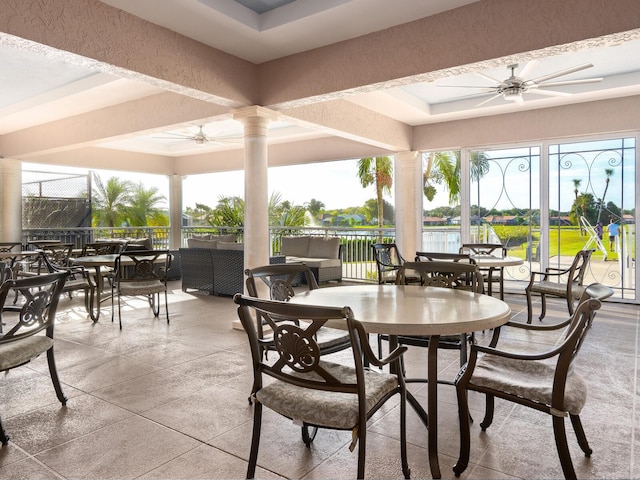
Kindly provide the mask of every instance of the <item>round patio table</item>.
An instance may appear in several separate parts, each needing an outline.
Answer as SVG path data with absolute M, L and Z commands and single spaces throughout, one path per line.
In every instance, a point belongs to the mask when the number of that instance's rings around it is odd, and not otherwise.
M 426 414 L 414 396 L 407 392 L 407 398 L 428 428 L 428 447 L 430 468 L 433 478 L 441 478 L 437 450 L 437 371 L 437 359 L 438 343 L 440 335 L 453 335 L 494 328 L 505 324 L 510 318 L 511 310 L 508 304 L 496 298 L 461 290 L 411 285 L 364 285 L 360 286 L 343 286 L 322 288 L 299 293 L 290 299 L 291 303 L 340 307 L 349 306 L 368 333 L 388 334 L 390 338 L 390 350 L 397 345 L 397 335 L 409 335 L 430 336 L 428 351 L 427 378 L 428 399 Z
M 487 289 L 488 295 L 492 295 L 493 271 L 500 270 L 500 299 L 504 301 L 504 268 L 510 266 L 515 266 L 522 265 L 525 261 L 517 257 L 508 256 L 504 257 L 500 257 L 492 255 L 474 255 L 469 257 L 474 260 L 480 269 L 488 269 L 487 284 Z

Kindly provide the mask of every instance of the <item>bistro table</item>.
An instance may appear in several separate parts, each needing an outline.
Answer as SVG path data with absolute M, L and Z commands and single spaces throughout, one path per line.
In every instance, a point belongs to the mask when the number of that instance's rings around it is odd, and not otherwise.
M 95 270 L 96 283 L 95 302 L 96 307 L 94 313 L 93 308 L 90 313 L 93 321 L 97 322 L 99 318 L 101 311 L 101 294 L 104 286 L 103 277 L 100 271 L 102 267 L 114 267 L 119 254 L 109 254 L 105 255 L 97 255 L 76 257 L 71 259 L 72 263 L 86 267 L 84 268 L 90 267 Z
M 494 328 L 504 324 L 510 319 L 511 309 L 504 301 L 485 295 L 460 290 L 412 285 L 363 285 L 353 286 L 326 287 L 296 294 L 290 301 L 291 303 L 340 307 L 349 306 L 368 333 L 390 335 L 390 349 L 397 345 L 397 335 L 430 335 L 427 371 L 427 415 L 412 394 L 408 392 L 407 398 L 428 428 L 428 447 L 430 468 L 433 478 L 441 478 L 437 450 L 437 371 L 437 356 L 439 335 L 453 335 Z
M 489 269 L 487 281 L 488 285 L 488 295 L 492 295 L 492 284 L 493 282 L 492 275 L 494 271 L 499 270 L 500 272 L 500 299 L 504 301 L 504 268 L 510 266 L 518 266 L 524 263 L 523 259 L 510 256 L 502 257 L 491 255 L 474 255 L 469 258 L 473 259 L 480 269 Z

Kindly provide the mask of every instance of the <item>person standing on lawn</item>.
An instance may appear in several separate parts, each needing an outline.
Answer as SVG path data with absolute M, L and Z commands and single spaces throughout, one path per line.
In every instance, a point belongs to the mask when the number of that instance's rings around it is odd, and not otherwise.
M 618 224 L 614 222 L 613 218 L 610 218 L 610 222 L 608 225 L 607 229 L 609 237 L 610 245 L 610 251 L 613 253 L 616 242 L 616 237 L 618 236 L 619 230 L 619 226 Z

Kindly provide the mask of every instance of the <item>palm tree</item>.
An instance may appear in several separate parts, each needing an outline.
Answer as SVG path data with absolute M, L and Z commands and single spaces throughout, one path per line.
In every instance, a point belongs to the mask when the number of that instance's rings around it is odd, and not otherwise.
M 461 151 L 444 151 L 442 152 L 433 152 L 428 155 L 427 161 L 427 165 L 423 173 L 424 193 L 428 200 L 432 201 L 435 195 L 435 188 L 433 184 L 444 184 L 449 194 L 449 201 L 450 205 L 455 205 L 459 203 L 460 187 L 461 157 Z M 490 170 L 489 162 L 484 152 L 476 151 L 472 151 L 470 155 L 470 178 L 477 182 Z
M 572 181 L 574 185 L 574 191 L 575 199 L 574 203 L 577 204 L 578 202 L 579 188 L 581 183 L 581 179 L 572 179 Z M 581 237 L 584 233 L 583 228 L 583 224 L 577 219 L 580 230 Z
M 93 177 L 95 182 L 96 190 L 93 197 L 92 218 L 92 224 L 95 226 L 106 226 L 111 227 L 120 226 L 126 219 L 126 207 L 129 201 L 132 184 L 128 181 L 122 181 L 116 177 L 110 177 L 104 185 L 100 176 L 94 173 Z
M 572 223 L 575 224 L 581 225 L 580 218 L 582 216 L 590 222 L 592 223 L 596 215 L 595 206 L 595 201 L 593 195 L 588 193 L 581 193 L 577 198 L 572 205 L 569 217 Z
M 217 226 L 240 227 L 244 225 L 245 203 L 241 197 L 235 196 L 231 197 L 220 197 L 211 220 L 213 221 L 212 225 Z
M 606 177 L 605 182 L 605 187 L 601 201 L 599 202 L 598 211 L 597 221 L 599 222 L 601 217 L 602 208 L 604 204 L 611 177 L 613 175 L 614 171 L 613 169 L 605 169 L 605 173 Z
M 318 220 L 321 213 L 325 208 L 325 204 L 318 200 L 312 198 L 305 206 L 306 208 L 314 219 Z
M 270 198 L 268 207 L 269 213 L 269 222 L 270 226 L 300 227 L 306 225 L 306 210 L 304 207 L 291 204 L 291 202 L 282 200 L 282 195 L 278 192 L 273 192 Z
M 129 197 L 129 205 L 126 207 L 127 219 L 130 226 L 165 225 L 169 224 L 167 216 L 157 205 L 166 198 L 158 192 L 158 188 L 154 187 L 147 189 L 143 186 L 142 182 L 132 186 L 132 191 Z
M 377 211 L 379 234 L 380 242 L 382 239 L 382 234 L 381 230 L 384 224 L 383 203 L 383 195 L 385 192 L 390 193 L 393 182 L 393 166 L 390 158 L 386 156 L 371 158 L 372 157 L 361 158 L 358 162 L 358 177 L 362 186 L 365 188 L 374 183 L 376 188 Z
M 572 181 L 574 185 L 574 191 L 575 199 L 579 198 L 578 197 L 579 189 L 581 183 L 581 179 L 573 179 Z

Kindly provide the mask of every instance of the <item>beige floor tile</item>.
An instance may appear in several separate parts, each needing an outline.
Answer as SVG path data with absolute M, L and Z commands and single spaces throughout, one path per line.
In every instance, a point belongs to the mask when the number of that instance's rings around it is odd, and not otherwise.
M 244 479 L 246 475 L 247 462 L 208 445 L 203 445 L 187 453 L 144 475 L 139 478 L 147 480 L 155 479 L 159 480 L 174 479 L 239 479 Z M 258 467 L 256 474 L 256 479 L 278 479 L 285 478 Z
M 140 413 L 188 396 L 209 386 L 205 381 L 166 370 L 161 370 L 95 391 L 93 394 L 102 399 L 137 413 Z
M 142 418 L 137 417 L 116 423 L 102 429 L 41 453 L 36 458 L 65 477 L 71 479 L 127 479 L 136 478 L 174 459 L 199 445 L 197 441 L 179 433 Z
M 246 334 L 231 327 L 237 315 L 231 298 L 185 294 L 178 282 L 172 285 L 170 300 L 171 323 L 167 325 L 163 315 L 154 319 L 143 300 L 127 302 L 122 331 L 111 321 L 108 301 L 99 322 L 94 324 L 84 312 L 81 295 L 61 301 L 57 325 L 56 359 L 63 388 L 69 399 L 67 407 L 62 407 L 54 394 L 45 357 L 3 375 L 0 393 L 0 414 L 11 437 L 10 445 L 0 448 L 0 478 L 66 478 L 73 479 L 118 478 L 180 479 L 245 478 L 254 410 L 246 401 L 253 383 Z M 569 420 L 566 428 L 578 478 L 640 478 L 640 459 L 634 447 L 640 428 L 636 408 L 639 386 L 636 348 L 640 323 L 640 310 L 635 306 L 606 303 L 598 314 L 575 366 L 589 387 L 588 400 L 581 416 L 594 455 L 586 459 L 577 445 Z M 468 396 L 472 415 L 470 464 L 461 479 L 561 478 L 549 415 L 497 400 L 493 424 L 483 433 L 478 425 L 484 414 L 484 396 L 473 392 Z M 349 452 L 350 432 L 320 431 L 310 449 L 303 445 L 300 426 L 265 409 L 257 478 L 354 478 L 357 466 L 357 454 Z M 367 478 L 400 478 L 398 404 L 395 399 L 374 415 L 369 424 Z M 439 456 L 442 478 L 451 479 L 459 448 L 456 389 L 450 385 L 438 385 Z M 426 452 L 427 429 L 409 407 L 408 416 L 409 460 L 413 478 L 430 478 Z M 548 349 L 558 340 L 556 336 L 526 335 L 514 329 L 503 329 L 500 342 L 513 348 Z M 458 351 L 440 351 L 438 366 L 440 379 L 452 379 L 459 368 Z M 406 354 L 406 367 L 410 375 L 423 376 L 426 370 L 426 348 L 413 348 Z M 550 298 L 545 325 L 567 318 L 566 303 Z M 526 303 L 523 295 L 507 295 L 515 320 L 526 320 Z M 408 387 L 424 407 L 427 400 L 427 385 L 419 382 Z M 493 332 L 477 333 L 476 340 L 487 345 Z M 332 356 L 337 362 L 349 359 L 349 351 Z M 535 299 L 536 313 L 540 310 L 539 299 Z

